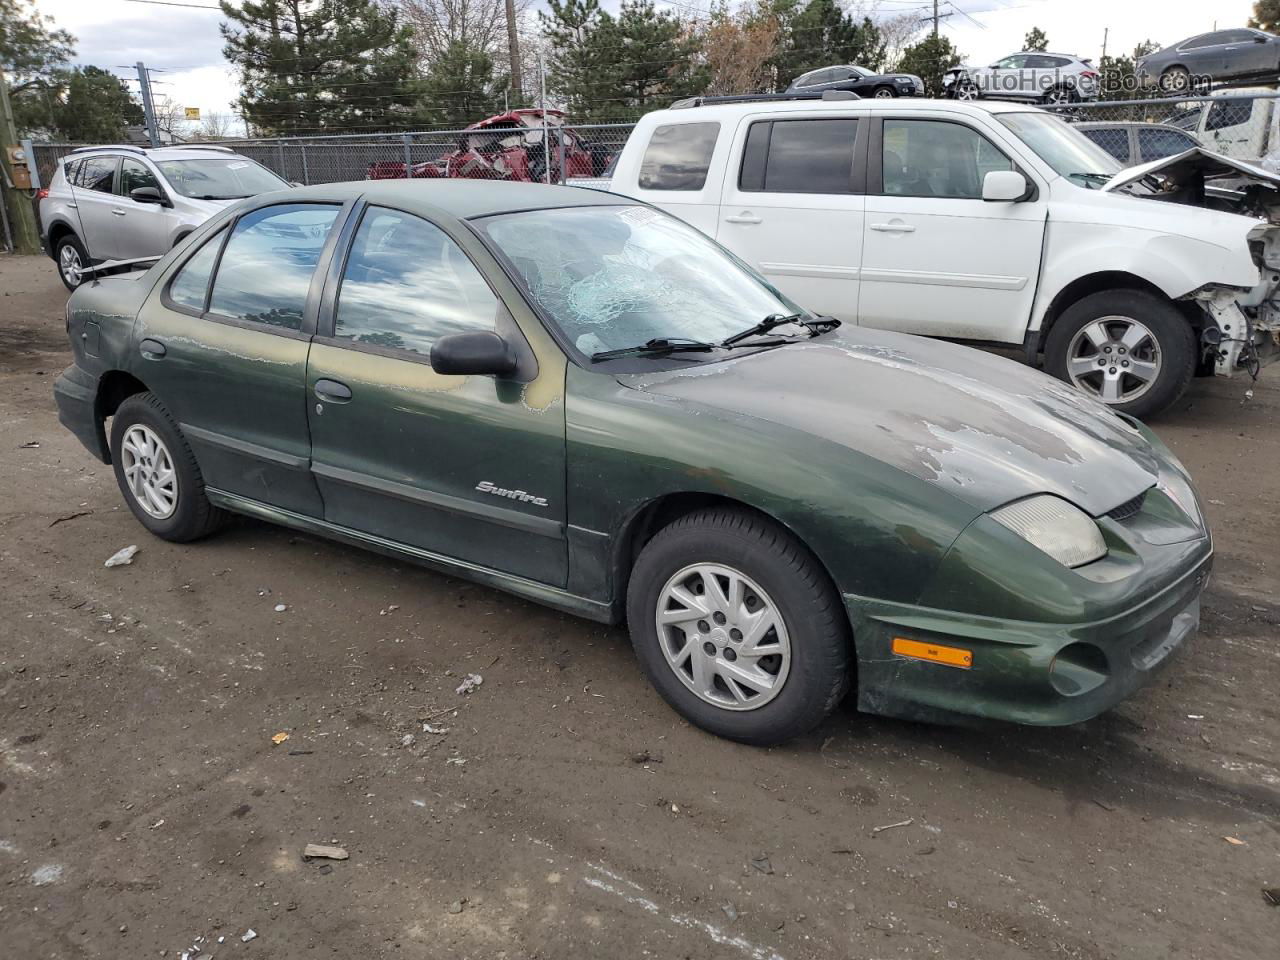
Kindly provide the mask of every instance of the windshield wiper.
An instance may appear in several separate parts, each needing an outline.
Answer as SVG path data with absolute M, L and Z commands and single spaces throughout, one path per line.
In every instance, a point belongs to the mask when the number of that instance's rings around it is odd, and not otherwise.
M 1068 178 L 1078 178 L 1087 181 L 1091 181 L 1100 183 L 1104 185 L 1112 179 L 1112 175 L 1094 172 L 1076 172 L 1068 175 Z
M 835 329 L 842 325 L 842 321 L 832 317 L 820 316 L 812 320 L 802 320 L 796 321 L 811 331 L 811 338 L 816 336 L 824 332 Z
M 730 347 L 750 337 L 769 332 L 775 328 L 790 323 L 800 323 L 805 326 L 800 313 L 788 315 L 778 314 L 770 315 L 751 327 L 722 340 L 720 345 L 724 347 Z
M 704 352 L 717 349 L 720 345 L 708 342 L 689 339 L 664 337 L 651 339 L 643 344 L 598 352 L 591 355 L 591 361 L 598 361 L 624 357 L 650 354 L 698 351 Z
M 219 195 L 199 195 L 194 197 L 195 199 L 206 200 L 230 200 L 243 199 L 251 195 L 233 195 L 229 196 Z

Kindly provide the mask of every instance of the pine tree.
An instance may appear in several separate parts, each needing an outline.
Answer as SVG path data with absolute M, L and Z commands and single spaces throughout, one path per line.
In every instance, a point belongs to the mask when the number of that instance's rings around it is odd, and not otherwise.
M 1048 39 L 1046 34 L 1038 27 L 1033 27 L 1026 35 L 1024 39 L 1023 50 L 1029 52 L 1045 52 L 1048 48 Z
M 901 72 L 915 74 L 924 81 L 927 94 L 935 97 L 941 95 L 943 74 L 949 69 L 961 64 L 961 56 L 949 38 L 941 34 L 930 34 L 919 42 L 905 49 L 896 69 Z
M 223 0 L 222 9 L 230 22 L 222 24 L 225 57 L 241 70 L 242 94 L 238 103 L 245 118 L 262 132 L 282 135 L 384 129 L 412 121 L 419 106 L 420 85 L 416 77 L 416 56 L 411 29 L 400 21 L 398 10 L 373 0 L 248 0 L 238 6 Z
M 432 124 L 462 127 L 500 111 L 503 103 L 502 92 L 508 85 L 505 75 L 495 79 L 493 58 L 480 47 L 455 39 L 441 51 L 430 64 L 422 86 L 423 104 L 423 119 Z
M 859 22 L 844 12 L 834 0 L 813 0 L 801 7 L 796 0 L 776 0 L 772 8 L 781 25 L 782 39 L 773 62 L 779 89 L 784 88 L 797 77 L 813 69 L 838 64 L 855 64 L 875 70 L 881 68 L 885 54 L 885 44 L 874 22 L 865 17 Z
M 570 115 L 577 120 L 598 119 L 607 113 L 596 114 L 597 90 L 610 91 L 616 89 L 617 79 L 615 72 L 617 64 L 610 61 L 608 31 L 612 23 L 612 17 L 600 9 L 598 0 L 548 0 L 549 12 L 538 12 L 544 37 L 550 52 L 547 73 L 547 88 L 566 102 Z
M 1280 0 L 1256 0 L 1253 6 L 1253 14 L 1249 21 L 1249 26 L 1274 33 L 1280 32 Z
M 123 81 L 109 71 L 93 66 L 77 67 L 58 75 L 58 97 L 53 103 L 51 121 L 58 138 L 75 143 L 120 141 L 128 125 L 141 125 L 144 121 L 143 110 Z

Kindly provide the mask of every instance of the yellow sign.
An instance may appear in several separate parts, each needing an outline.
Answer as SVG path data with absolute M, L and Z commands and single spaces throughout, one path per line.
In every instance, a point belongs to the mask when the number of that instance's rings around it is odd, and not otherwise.
M 188 120 L 200 120 L 200 108 L 196 107 L 185 107 L 185 118 Z
M 970 651 L 960 648 L 918 641 L 901 637 L 894 637 L 892 641 L 892 653 L 904 657 L 923 660 L 968 669 L 972 667 L 972 655 Z

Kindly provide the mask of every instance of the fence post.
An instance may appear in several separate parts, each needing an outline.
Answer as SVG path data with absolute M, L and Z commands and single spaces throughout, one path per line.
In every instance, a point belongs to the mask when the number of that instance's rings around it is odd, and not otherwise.
M 302 171 L 302 178 L 304 185 L 310 185 L 309 172 L 305 142 L 299 143 L 301 157 Z
M 404 167 L 405 172 L 404 174 L 405 178 L 411 178 L 411 135 L 406 133 L 403 137 Z
M 559 132 L 558 141 L 559 181 L 562 184 L 567 182 L 566 157 L 566 127 L 561 127 Z
M 278 144 L 278 152 L 279 174 L 282 178 L 288 180 L 287 171 L 285 165 L 284 148 L 283 139 Z

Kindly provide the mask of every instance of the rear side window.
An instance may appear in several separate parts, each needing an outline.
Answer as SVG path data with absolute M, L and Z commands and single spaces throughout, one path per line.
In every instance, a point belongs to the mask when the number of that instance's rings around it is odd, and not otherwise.
M 337 305 L 334 336 L 357 343 L 429 355 L 434 340 L 453 333 L 494 330 L 498 301 L 476 267 L 458 245 L 439 228 L 421 218 L 402 212 L 372 207 L 365 214 L 355 236 L 345 269 Z
M 176 305 L 200 312 L 204 311 L 209 282 L 225 232 L 223 229 L 203 244 L 199 251 L 186 262 L 173 278 L 168 291 L 169 300 Z
M 1118 161 L 1126 166 L 1130 163 L 1130 148 L 1129 133 L 1127 128 L 1094 128 L 1079 131 L 1089 139 L 1099 146 Z
M 286 204 L 266 207 L 248 213 L 238 220 L 224 250 L 213 285 L 209 312 L 234 319 L 294 330 L 300 330 L 312 276 L 339 208 L 334 205 L 310 204 Z
M 76 186 L 95 191 L 108 193 L 112 192 L 115 172 L 118 160 L 114 157 L 94 157 L 83 160 L 80 172 L 80 179 L 76 182 Z
M 684 191 L 700 190 L 704 186 L 720 127 L 719 123 L 686 123 L 661 126 L 655 129 L 641 162 L 638 185 L 642 189 Z
M 854 193 L 852 178 L 858 119 L 838 118 L 756 122 L 748 131 L 739 180 L 740 190 L 752 192 L 847 194 Z
M 883 126 L 883 192 L 887 195 L 965 199 L 982 199 L 982 181 L 987 172 L 1013 169 L 1013 163 L 983 136 L 968 126 L 953 122 L 894 120 L 885 119 Z
M 1155 128 L 1138 129 L 1137 135 L 1140 160 L 1144 162 L 1160 159 L 1181 153 L 1196 145 L 1195 141 L 1187 135 L 1180 132 Z
M 81 185 L 79 178 L 81 173 L 82 161 L 78 160 L 65 162 L 64 169 L 65 179 L 72 185 L 77 186 Z

